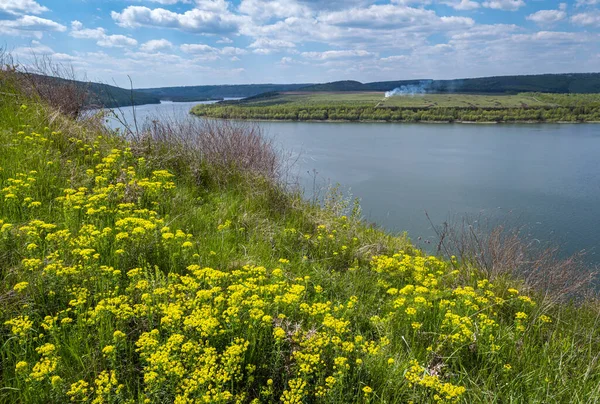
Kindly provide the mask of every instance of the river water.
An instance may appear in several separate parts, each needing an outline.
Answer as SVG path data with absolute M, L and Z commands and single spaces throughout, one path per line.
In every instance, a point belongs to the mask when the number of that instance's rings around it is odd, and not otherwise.
M 521 226 L 541 243 L 560 244 L 563 255 L 586 249 L 586 260 L 594 264 L 600 263 L 600 124 L 519 124 L 507 125 L 349 123 L 261 122 L 266 135 L 272 137 L 278 146 L 296 156 L 295 170 L 308 197 L 328 184 L 340 183 L 342 189 L 360 199 L 364 217 L 393 232 L 407 231 L 413 241 L 424 248 L 435 243 L 435 236 L 425 211 L 436 225 L 466 215 Z M 193 103 L 164 103 L 137 107 L 138 120 L 164 114 L 186 116 Z

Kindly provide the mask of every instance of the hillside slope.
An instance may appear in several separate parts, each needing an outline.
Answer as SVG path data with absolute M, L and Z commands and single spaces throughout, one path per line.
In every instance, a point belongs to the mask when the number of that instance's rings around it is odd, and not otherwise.
M 600 330 L 597 326 L 598 306 L 591 301 L 582 306 L 560 303 L 556 293 L 536 293 L 511 275 L 512 266 L 481 267 L 477 260 L 434 257 L 414 249 L 406 238 L 387 234 L 361 222 L 358 209 L 352 209 L 333 191 L 323 207 L 315 206 L 278 184 L 276 171 L 257 170 L 251 153 L 271 156 L 271 149 L 252 128 L 241 126 L 204 126 L 196 141 L 222 139 L 211 148 L 192 149 L 197 142 L 177 142 L 178 136 L 157 136 L 161 131 L 144 136 L 138 145 L 104 130 L 95 121 L 75 121 L 54 113 L 53 109 L 6 86 L 0 88 L 0 362 L 0 402 L 15 403 L 167 403 L 295 403 L 522 402 L 587 403 L 600 401 Z M 557 274 L 545 266 L 544 281 Z
M 27 74 L 27 80 L 33 83 L 34 86 L 39 87 L 44 91 L 44 87 L 48 88 L 48 92 L 54 89 L 64 88 L 69 86 L 77 88 L 82 94 L 84 98 L 83 102 L 86 107 L 100 107 L 111 108 L 124 106 L 160 103 L 160 97 L 135 90 L 126 89 L 115 86 L 100 83 L 72 80 L 56 77 L 33 74 Z

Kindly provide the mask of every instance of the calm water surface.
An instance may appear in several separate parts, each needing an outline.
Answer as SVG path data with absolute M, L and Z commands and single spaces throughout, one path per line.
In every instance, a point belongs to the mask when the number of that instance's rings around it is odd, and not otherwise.
M 299 156 L 295 168 L 308 195 L 328 182 L 337 183 L 360 199 L 365 218 L 395 232 L 407 231 L 412 240 L 434 240 L 433 230 L 425 215 L 426 210 L 436 225 L 456 216 L 468 215 L 485 217 L 523 226 L 541 242 L 561 243 L 565 255 L 585 248 L 589 262 L 600 264 L 600 125 L 588 124 L 506 125 L 344 123 L 261 122 L 266 134 L 274 139 L 278 146 Z M 137 107 L 139 120 L 140 110 L 147 116 L 163 112 L 186 114 L 194 103 L 167 103 Z

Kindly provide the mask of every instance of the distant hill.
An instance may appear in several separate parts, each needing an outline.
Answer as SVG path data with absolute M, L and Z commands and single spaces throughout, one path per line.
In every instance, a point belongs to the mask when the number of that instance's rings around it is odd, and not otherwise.
M 44 80 L 69 81 L 86 88 L 88 92 L 87 106 L 102 106 L 110 108 L 123 106 L 160 103 L 161 100 L 176 101 L 199 101 L 229 98 L 247 98 L 269 93 L 296 91 L 317 92 L 334 92 L 387 91 L 404 86 L 422 86 L 426 92 L 439 93 L 450 93 L 515 94 L 525 92 L 564 93 L 600 93 L 600 73 L 574 73 L 570 74 L 552 74 L 486 77 L 448 80 L 406 80 L 363 83 L 349 80 L 317 84 L 306 83 L 296 84 L 259 84 L 237 85 L 211 85 L 147 88 L 131 90 L 105 84 L 75 81 L 44 76 Z
M 523 92 L 568 93 L 600 93 L 600 73 L 573 73 L 569 74 L 552 74 L 486 77 L 448 80 L 408 80 L 362 83 L 355 81 L 340 81 L 308 86 L 301 89 L 303 91 L 387 91 L 404 86 L 423 86 L 426 91 L 444 93 L 452 92 L 469 93 L 498 93 L 515 94 Z
M 100 107 L 111 108 L 124 106 L 160 103 L 160 98 L 154 95 L 137 91 L 100 83 L 79 81 L 55 77 L 36 74 L 29 74 L 30 80 L 37 88 L 43 92 L 51 92 L 55 88 L 59 88 L 62 86 L 73 86 L 79 90 L 85 99 L 84 104 L 88 107 Z
M 112 108 L 125 106 L 149 104 L 156 104 L 160 103 L 161 99 L 155 95 L 142 92 L 135 90 L 131 91 L 131 90 L 109 85 L 97 83 L 86 83 L 88 86 L 88 90 L 90 95 L 88 99 L 88 105 L 98 105 L 107 108 Z
M 327 83 L 313 85 L 301 88 L 302 91 L 329 92 L 336 91 L 368 91 L 367 85 L 357 81 L 347 80 L 345 81 L 339 81 Z
M 190 86 L 172 87 L 152 88 L 136 89 L 136 91 L 146 94 L 158 97 L 162 100 L 175 101 L 202 101 L 210 99 L 235 98 L 245 98 L 268 92 L 278 92 L 293 91 L 312 85 L 311 84 L 260 84 L 238 85 L 212 85 Z

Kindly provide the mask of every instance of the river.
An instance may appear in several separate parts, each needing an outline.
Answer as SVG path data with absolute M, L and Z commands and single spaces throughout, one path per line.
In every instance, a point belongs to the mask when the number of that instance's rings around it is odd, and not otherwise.
M 600 263 L 600 124 L 504 124 L 500 125 L 282 122 L 260 122 L 266 135 L 272 137 L 278 146 L 298 157 L 294 168 L 308 196 L 328 183 L 339 183 L 344 190 L 359 198 L 365 218 L 393 232 L 406 232 L 416 244 L 425 248 L 435 243 L 435 236 L 425 212 L 435 224 L 466 215 L 522 226 L 541 243 L 560 244 L 563 255 L 586 249 L 586 260 L 594 265 Z M 138 119 L 165 114 L 186 116 L 190 108 L 197 103 L 168 103 L 136 107 Z

